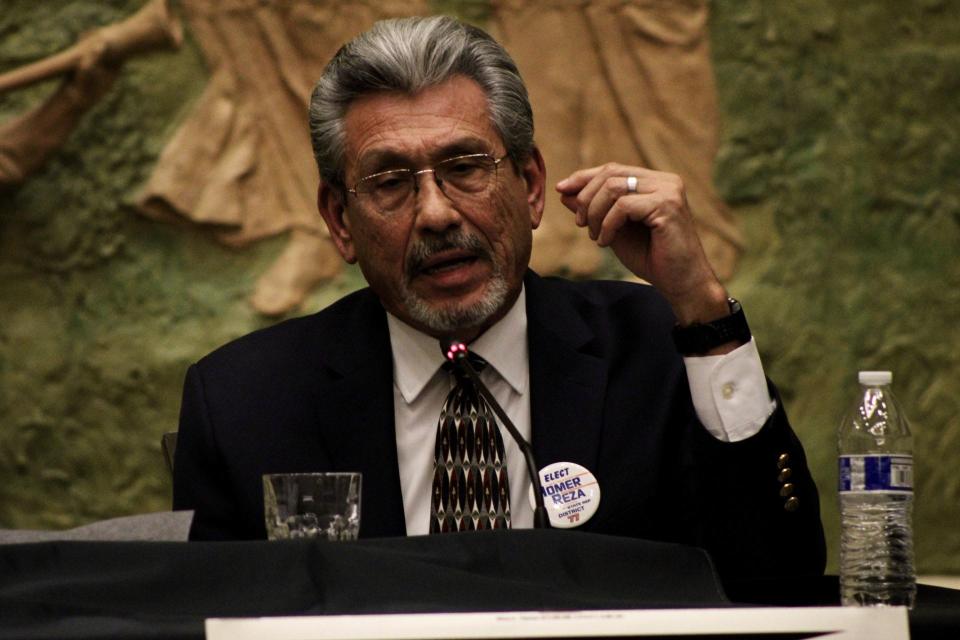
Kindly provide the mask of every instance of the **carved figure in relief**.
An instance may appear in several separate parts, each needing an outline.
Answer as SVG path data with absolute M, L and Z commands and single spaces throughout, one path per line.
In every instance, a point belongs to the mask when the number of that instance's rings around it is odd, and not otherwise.
M 48 99 L 27 113 L 0 125 L 0 189 L 6 189 L 22 183 L 31 175 L 41 168 L 48 159 L 67 139 L 81 118 L 112 85 L 116 71 L 114 67 L 98 65 L 94 51 L 91 59 L 83 61 Z
M 339 45 L 384 17 L 424 14 L 427 0 L 340 3 L 333 0 L 292 0 L 286 3 L 251 0 L 182 0 L 177 4 L 212 73 L 207 87 L 166 146 L 136 202 L 143 215 L 160 220 L 185 220 L 213 228 L 218 242 L 240 248 L 263 238 L 288 233 L 287 244 L 277 259 L 258 280 L 249 302 L 262 314 L 279 315 L 298 307 L 315 286 L 337 275 L 342 264 L 315 210 L 316 175 L 308 140 L 299 126 L 313 81 Z M 511 50 L 525 74 L 541 130 L 564 132 L 561 138 L 539 140 L 548 164 L 562 173 L 609 158 L 686 175 L 690 203 L 707 256 L 721 280 L 731 276 L 743 247 L 742 233 L 712 186 L 712 163 L 718 144 L 718 111 L 710 61 L 706 0 L 583 0 L 504 0 L 493 2 L 491 29 Z M 127 54 L 180 43 L 181 29 L 166 0 L 151 0 L 130 20 L 102 29 L 70 50 L 0 78 L 20 83 L 72 69 L 70 79 L 43 105 L 0 129 L 0 184 L 20 182 L 63 142 L 82 114 L 109 85 L 110 72 Z M 550 202 L 534 244 L 532 266 L 543 273 L 592 274 L 600 265 L 601 253 L 559 209 L 559 203 Z
M 336 275 L 342 266 L 324 228 L 314 212 L 315 173 L 307 143 L 298 125 L 313 80 L 339 45 L 383 17 L 422 14 L 428 8 L 423 1 L 337 3 L 302 0 L 282 3 L 244 0 L 182 0 L 183 12 L 211 70 L 211 81 L 192 112 L 165 149 L 138 203 L 143 213 L 158 219 L 181 218 L 216 227 L 219 241 L 236 247 L 289 231 L 288 245 L 255 286 L 250 303 L 263 314 L 280 315 L 298 306 L 315 286 Z M 608 156 L 687 174 L 691 203 L 708 256 L 721 279 L 731 276 L 742 248 L 742 236 L 712 186 L 712 162 L 717 146 L 718 114 L 710 64 L 705 2 L 593 2 L 494 2 L 493 27 L 510 46 L 530 80 L 530 89 L 544 130 L 564 131 L 564 140 L 542 140 L 547 158 L 561 173 Z M 548 211 L 534 247 L 533 265 L 544 272 L 583 275 L 596 271 L 601 255 L 560 210 Z
M 707 0 L 496 0 L 492 32 L 510 50 L 526 79 L 540 132 L 551 131 L 555 137 L 537 136 L 548 167 L 560 175 L 610 159 L 684 175 L 689 202 L 703 246 L 715 271 L 723 281 L 732 275 L 744 247 L 742 232 L 713 187 L 713 163 L 719 143 L 719 113 L 710 56 Z M 576 227 L 557 201 L 548 201 L 543 223 L 535 238 L 532 266 L 540 272 L 591 275 L 600 264 L 600 251 Z
M 427 7 L 423 0 L 364 1 L 345 3 L 332 0 L 293 0 L 285 3 L 248 0 L 181 0 L 184 17 L 211 71 L 210 83 L 162 153 L 156 167 L 138 199 L 139 210 L 155 219 L 183 219 L 214 227 L 217 239 L 228 246 L 243 247 L 261 239 L 289 232 L 287 245 L 271 267 L 258 279 L 249 302 L 265 315 L 279 315 L 299 306 L 314 287 L 338 274 L 342 264 L 316 211 L 316 172 L 308 138 L 302 124 L 313 82 L 339 46 L 383 17 L 422 13 Z
M 40 105 L 23 115 L 0 125 L 0 188 L 6 188 L 20 183 L 41 167 L 53 152 L 64 143 L 88 109 L 95 105 L 111 86 L 122 63 L 129 57 L 157 49 L 179 46 L 183 36 L 180 24 L 170 11 L 166 0 L 151 0 L 139 11 L 127 19 L 86 34 L 73 46 L 52 56 L 0 75 L 0 94 L 63 74 L 68 76 L 57 90 Z

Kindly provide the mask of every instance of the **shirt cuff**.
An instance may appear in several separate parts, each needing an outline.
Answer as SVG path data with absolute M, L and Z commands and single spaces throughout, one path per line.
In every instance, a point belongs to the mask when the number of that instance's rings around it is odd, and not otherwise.
M 693 357 L 684 357 L 688 381 L 695 410 L 700 421 L 714 437 L 721 441 L 736 442 L 750 437 L 759 432 L 776 408 L 776 402 L 770 398 L 765 376 L 755 341 L 752 337 L 749 342 L 724 355 Z

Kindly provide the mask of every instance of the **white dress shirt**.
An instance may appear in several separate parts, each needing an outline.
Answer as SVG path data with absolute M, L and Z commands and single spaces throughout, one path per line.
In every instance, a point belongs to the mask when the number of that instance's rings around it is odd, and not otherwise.
M 453 384 L 453 376 L 441 369 L 444 359 L 437 340 L 416 330 L 389 313 L 387 317 L 393 356 L 395 426 L 399 468 L 407 535 L 428 534 L 437 424 L 443 403 Z M 757 433 L 775 409 L 775 403 L 770 398 L 755 341 L 745 344 L 727 355 L 684 358 L 694 406 L 699 419 L 713 436 L 724 441 L 739 441 Z M 525 290 L 521 290 L 518 299 L 506 316 L 470 344 L 470 349 L 489 363 L 480 376 L 526 440 L 530 440 L 531 422 Z M 528 495 L 530 485 L 522 452 L 504 428 L 503 434 L 510 487 L 511 527 L 530 528 L 534 522 Z

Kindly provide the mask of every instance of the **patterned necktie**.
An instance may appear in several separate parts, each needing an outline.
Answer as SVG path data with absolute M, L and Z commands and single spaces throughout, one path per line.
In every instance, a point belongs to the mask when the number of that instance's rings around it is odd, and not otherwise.
M 454 373 L 455 383 L 442 407 L 436 437 L 435 464 L 431 504 L 430 533 L 498 528 L 510 528 L 509 486 L 503 441 L 492 410 L 479 393 L 473 381 L 447 361 L 443 368 Z M 488 364 L 478 356 L 469 354 L 470 361 L 477 373 Z

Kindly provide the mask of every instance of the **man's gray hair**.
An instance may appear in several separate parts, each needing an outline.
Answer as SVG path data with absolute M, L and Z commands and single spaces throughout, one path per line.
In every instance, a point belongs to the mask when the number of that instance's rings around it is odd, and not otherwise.
M 484 31 L 447 16 L 435 16 L 384 20 L 343 46 L 326 67 L 311 96 L 309 119 L 312 144 L 322 179 L 331 185 L 344 186 L 345 115 L 350 104 L 359 97 L 376 92 L 401 92 L 412 95 L 426 88 L 440 84 L 456 75 L 463 75 L 477 82 L 486 94 L 492 124 L 504 142 L 508 154 L 517 166 L 527 159 L 533 146 L 533 116 L 526 89 L 515 64 L 503 47 Z

